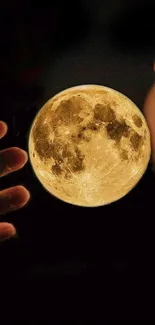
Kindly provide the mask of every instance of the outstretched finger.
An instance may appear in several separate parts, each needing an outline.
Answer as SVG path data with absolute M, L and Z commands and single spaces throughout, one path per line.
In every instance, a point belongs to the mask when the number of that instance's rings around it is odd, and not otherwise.
M 11 147 L 0 151 L 0 177 L 4 176 L 12 172 L 16 171 L 20 169 L 24 166 L 28 159 L 28 155 L 27 155 L 26 151 L 23 150 L 17 147 Z
M 7 132 L 8 128 L 6 123 L 2 121 L 0 121 L 0 140 Z
M 25 187 L 24 187 L 20 185 L 19 186 L 15 186 L 4 190 L 0 191 L 0 215 L 3 215 L 9 212 L 17 210 L 23 207 L 28 201 L 30 197 L 30 194 Z
M 16 235 L 16 230 L 14 226 L 12 224 L 4 222 L 1 222 L 0 225 L 0 241 L 2 241 L 10 238 L 15 235 Z

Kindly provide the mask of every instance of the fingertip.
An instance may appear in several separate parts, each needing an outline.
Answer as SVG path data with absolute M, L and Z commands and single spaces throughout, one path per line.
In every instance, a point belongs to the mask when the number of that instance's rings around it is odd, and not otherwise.
M 8 126 L 7 125 L 4 121 L 0 121 L 0 138 L 1 138 L 6 134 L 8 130 Z
M 18 147 L 15 147 L 19 150 L 20 150 L 25 157 L 26 158 L 28 158 L 28 154 L 27 153 L 25 150 Z
M 0 191 L 0 215 L 17 210 L 25 206 L 28 201 L 30 197 L 30 193 L 29 192 L 24 186 L 20 185 L 5 189 L 7 190 L 4 190 Z
M 2 123 L 4 127 L 6 132 L 8 131 L 8 125 L 3 121 L 0 122 Z
M 16 230 L 14 226 L 12 224 L 4 222 L 1 222 L 0 225 L 0 241 L 3 241 L 7 239 L 11 238 L 11 237 L 16 235 Z
M 21 152 L 23 156 L 23 165 L 25 165 L 25 164 L 28 160 L 28 155 L 26 151 L 22 149 L 20 149 Z
M 28 155 L 27 152 L 22 149 L 18 147 L 11 147 L 0 151 L 0 163 L 1 161 L 0 170 L 1 177 L 2 176 L 8 175 L 7 174 L 18 170 L 22 168 L 26 163 L 28 159 Z
M 20 190 L 23 191 L 23 196 L 25 197 L 25 201 L 28 201 L 30 197 L 30 193 L 24 186 L 20 185 L 18 186 L 22 189 Z
M 19 204 L 21 199 L 21 204 L 24 205 L 25 205 L 25 204 L 30 198 L 30 193 L 25 187 L 21 185 L 17 185 L 15 191 L 16 197 L 18 198 L 19 202 Z
M 21 164 L 19 165 L 23 165 L 27 162 L 28 158 L 28 155 L 26 151 L 18 147 L 12 147 L 7 150 L 9 150 L 13 160 L 13 157 L 14 159 L 14 163 L 16 164 L 17 162 Z M 18 156 L 15 155 L 18 153 Z M 13 156 L 14 153 L 14 157 Z

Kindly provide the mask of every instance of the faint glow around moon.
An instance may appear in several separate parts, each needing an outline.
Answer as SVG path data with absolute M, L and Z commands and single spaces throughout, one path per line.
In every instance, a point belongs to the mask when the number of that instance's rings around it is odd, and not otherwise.
M 123 197 L 136 185 L 143 175 L 147 167 L 150 157 L 151 150 L 149 129 L 142 113 L 132 101 L 122 94 L 110 88 L 96 85 L 83 85 L 70 88 L 63 91 L 52 98 L 43 106 L 34 119 L 30 132 L 29 141 L 29 153 L 32 166 L 37 177 L 47 191 L 59 199 L 68 203 L 81 206 L 92 207 L 104 205 L 111 203 Z

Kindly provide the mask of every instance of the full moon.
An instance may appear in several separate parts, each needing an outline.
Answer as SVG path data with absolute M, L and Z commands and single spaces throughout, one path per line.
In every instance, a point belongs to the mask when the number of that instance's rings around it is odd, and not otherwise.
M 30 130 L 29 139 L 29 157 L 34 171 L 37 177 L 45 189 L 54 196 L 63 201 L 77 206 L 94 207 L 106 205 L 118 200 L 127 194 L 139 181 L 143 175 L 147 167 L 151 155 L 150 134 L 146 121 L 143 115 L 136 105 L 127 97 L 117 91 L 107 87 L 96 85 L 82 85 L 67 89 L 59 93 L 52 98 L 40 109 L 33 122 Z

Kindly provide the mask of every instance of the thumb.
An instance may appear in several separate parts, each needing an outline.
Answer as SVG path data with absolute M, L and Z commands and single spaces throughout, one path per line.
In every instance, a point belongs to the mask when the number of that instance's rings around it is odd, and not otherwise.
M 150 130 L 151 138 L 151 143 L 152 155 L 151 160 L 152 158 L 152 163 L 155 167 L 155 83 L 154 83 L 147 95 L 144 103 L 143 110 L 144 115 L 148 124 L 149 130 Z M 155 63 L 154 65 L 154 71 L 155 69 Z

